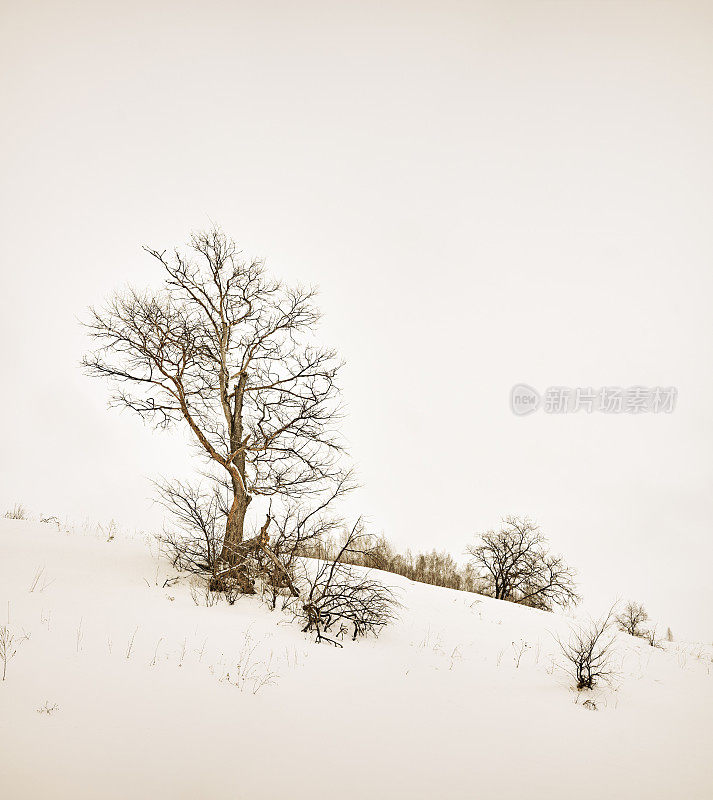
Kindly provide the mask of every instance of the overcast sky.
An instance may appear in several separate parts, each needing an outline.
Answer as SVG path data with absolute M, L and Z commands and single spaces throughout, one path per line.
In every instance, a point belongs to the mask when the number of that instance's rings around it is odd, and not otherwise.
M 712 640 L 713 427 L 711 217 L 713 194 L 713 5 L 678 2 L 212 2 L 2 2 L 0 28 L 1 297 L 0 340 L 3 368 L 0 510 L 21 501 L 33 511 L 149 529 L 161 527 L 162 515 L 151 499 L 150 476 L 187 473 L 190 459 L 181 436 L 156 435 L 133 416 L 106 409 L 107 387 L 82 375 L 77 363 L 88 344 L 78 322 L 87 307 L 121 284 L 152 285 L 159 276 L 141 244 L 169 249 L 214 220 L 285 281 L 319 284 L 325 318 L 321 336 L 344 356 L 345 430 L 363 485 L 353 505 L 401 548 L 446 548 L 460 558 L 473 533 L 496 526 L 505 513 L 530 514 L 578 570 L 587 608 L 596 613 L 617 596 L 643 601 L 662 625 L 683 636 Z M 679 403 L 672 415 L 511 414 L 508 393 L 517 381 L 535 386 L 676 385 Z

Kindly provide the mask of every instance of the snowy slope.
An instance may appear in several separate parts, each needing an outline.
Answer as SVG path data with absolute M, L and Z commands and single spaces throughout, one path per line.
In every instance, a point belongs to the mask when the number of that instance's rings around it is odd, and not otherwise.
M 0 689 L 0 798 L 109 798 L 473 798 L 709 798 L 713 796 L 713 666 L 710 648 L 676 644 L 661 652 L 632 637 L 620 636 L 621 679 L 617 687 L 596 693 L 597 712 L 586 709 L 559 668 L 551 631 L 565 632 L 572 620 L 476 596 L 418 584 L 390 574 L 383 577 L 401 596 L 400 621 L 376 640 L 346 641 L 343 650 L 317 645 L 281 612 L 271 612 L 256 598 L 241 598 L 235 605 L 197 606 L 186 583 L 162 589 L 165 578 L 175 574 L 148 538 L 106 538 L 57 530 L 55 526 L 2 519 L 0 523 L 0 624 L 8 620 L 19 644 Z

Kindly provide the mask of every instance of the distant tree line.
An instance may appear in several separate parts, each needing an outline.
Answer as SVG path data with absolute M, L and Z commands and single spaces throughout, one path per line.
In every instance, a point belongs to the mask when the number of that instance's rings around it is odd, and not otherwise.
M 360 551 L 347 551 L 341 555 L 340 560 L 344 563 L 381 570 L 403 576 L 413 581 L 474 593 L 482 593 L 486 586 L 478 576 L 474 567 L 470 564 L 460 566 L 451 554 L 443 551 L 412 552 L 409 548 L 403 553 L 398 553 L 393 544 L 384 536 L 376 536 L 372 535 Z M 304 549 L 302 554 L 307 557 L 323 559 L 331 559 L 340 549 L 341 545 L 337 539 L 331 537 L 314 543 Z

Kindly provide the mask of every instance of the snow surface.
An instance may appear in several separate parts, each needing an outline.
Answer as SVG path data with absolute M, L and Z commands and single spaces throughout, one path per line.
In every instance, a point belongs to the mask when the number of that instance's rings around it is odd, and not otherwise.
M 401 597 L 400 620 L 378 638 L 345 643 L 343 649 L 317 644 L 281 611 L 272 612 L 257 597 L 242 598 L 233 606 L 196 604 L 187 581 L 164 589 L 164 581 L 177 573 L 159 555 L 151 537 L 116 537 L 60 530 L 53 525 L 2 519 L 0 523 L 0 625 L 8 621 L 19 645 L 0 687 L 0 797 L 5 798 L 348 798 L 713 798 L 713 668 L 711 647 L 674 643 L 659 651 L 624 634 L 618 637 L 621 678 L 614 687 L 586 694 L 573 692 L 559 662 L 552 632 L 566 633 L 570 619 L 464 593 L 418 584 L 390 574 L 382 575 Z M 582 704 L 591 697 L 598 707 L 594 712 Z

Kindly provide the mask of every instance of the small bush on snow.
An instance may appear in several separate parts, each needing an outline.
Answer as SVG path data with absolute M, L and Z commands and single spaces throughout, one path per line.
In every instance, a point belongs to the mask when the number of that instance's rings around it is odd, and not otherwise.
M 594 688 L 598 683 L 611 681 L 616 674 L 613 664 L 615 637 L 611 630 L 615 609 L 614 605 L 604 617 L 571 628 L 569 637 L 566 641 L 555 635 L 556 641 L 566 662 L 566 669 L 575 681 L 575 687 L 579 690 Z
M 28 512 L 22 504 L 16 504 L 13 508 L 7 511 L 4 516 L 8 519 L 24 520 L 28 520 Z
M 621 631 L 630 635 L 638 637 L 644 637 L 646 632 L 642 625 L 649 619 L 648 613 L 642 604 L 633 602 L 628 602 L 621 613 L 615 618 L 618 626 Z
M 365 535 L 358 521 L 333 559 L 321 563 L 315 576 L 308 579 L 309 592 L 303 600 L 297 600 L 297 615 L 305 623 L 303 632 L 316 632 L 316 642 L 325 641 L 339 647 L 343 646 L 335 639 L 342 638 L 349 631 L 353 639 L 371 633 L 378 634 L 394 617 L 397 602 L 391 590 L 359 568 L 343 563 L 344 554 L 357 552 L 364 541 Z M 332 633 L 338 622 L 339 628 Z
M 14 634 L 11 630 L 9 625 L 2 625 L 0 628 L 0 662 L 2 662 L 2 681 L 5 681 L 8 662 L 16 655 L 17 647 Z

